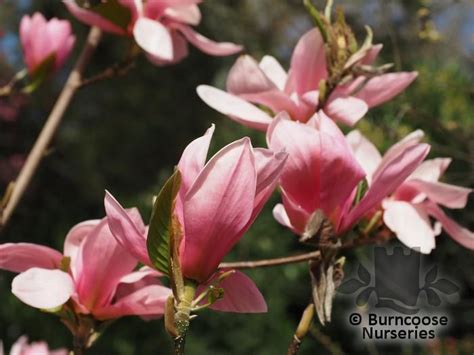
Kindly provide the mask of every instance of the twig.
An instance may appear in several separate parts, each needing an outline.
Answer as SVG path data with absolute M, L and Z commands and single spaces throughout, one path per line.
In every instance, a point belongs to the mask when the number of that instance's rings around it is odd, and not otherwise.
M 310 334 L 333 355 L 344 355 L 344 353 L 340 347 L 337 343 L 333 342 L 331 338 L 325 334 L 322 333 L 318 328 L 314 327 L 313 326 L 310 330 Z
M 259 260 L 255 261 L 226 262 L 220 264 L 219 269 L 251 269 L 255 268 L 277 266 L 302 262 L 319 258 L 321 254 L 319 250 L 312 252 L 286 257 Z M 380 243 L 392 238 L 392 234 L 389 238 L 385 237 L 380 239 L 364 237 L 354 239 L 343 244 L 338 248 L 342 250 L 352 249 L 361 246 Z
M 109 79 L 126 75 L 134 66 L 134 60 L 128 60 L 121 63 L 117 63 L 94 76 L 85 79 L 81 81 L 80 88 L 81 88 L 97 82 Z
M 249 261 L 235 262 L 221 263 L 219 266 L 220 269 L 250 269 L 254 268 L 265 267 L 276 266 L 301 262 L 319 258 L 320 256 L 320 251 L 314 251 L 312 252 L 293 256 L 270 259 L 267 259 L 255 261 Z
M 73 97 L 80 85 L 83 73 L 101 37 L 101 30 L 93 26 L 90 31 L 83 49 L 77 61 L 66 82 L 64 87 L 51 112 L 27 159 L 20 172 L 11 195 L 5 208 L 1 211 L 0 228 L 3 228 L 7 223 L 23 195 L 37 169 L 39 164 L 59 125 Z

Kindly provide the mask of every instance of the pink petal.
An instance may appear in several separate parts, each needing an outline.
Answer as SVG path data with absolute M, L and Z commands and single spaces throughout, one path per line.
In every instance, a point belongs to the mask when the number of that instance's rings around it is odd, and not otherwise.
M 214 123 L 206 132 L 203 136 L 196 139 L 189 144 L 185 149 L 178 164 L 178 169 L 181 171 L 182 181 L 180 192 L 181 193 L 185 194 L 188 190 L 205 165 L 206 159 L 208 153 L 209 147 L 215 128 Z
M 50 270 L 39 268 L 31 268 L 15 277 L 12 282 L 12 293 L 23 302 L 28 305 L 36 308 L 45 309 L 52 309 L 60 306 L 68 301 L 74 291 L 74 285 L 70 276 L 65 272 L 58 270 Z
M 375 146 L 365 137 L 358 130 L 354 130 L 347 134 L 346 139 L 350 146 L 357 160 L 364 170 L 366 174 L 366 178 L 370 186 L 372 179 L 372 177 L 382 159 L 381 155 Z
M 426 202 L 422 205 L 426 208 L 426 212 L 439 221 L 446 232 L 448 234 L 457 242 L 463 246 L 469 249 L 474 250 L 474 233 L 463 227 L 458 224 L 453 220 L 446 215 L 441 208 L 434 203 L 430 202 Z
M 75 38 L 72 34 L 72 30 L 71 25 L 69 21 L 61 20 L 54 18 L 48 22 L 47 29 L 48 37 L 51 41 L 51 49 L 55 54 L 55 69 L 57 70 L 62 66 L 69 55 L 75 42 Z
M 240 233 L 245 233 L 260 212 L 270 196 L 276 188 L 279 178 L 281 174 L 288 155 L 287 153 L 282 151 L 277 153 L 267 149 L 257 148 L 254 151 L 257 174 L 256 192 L 255 193 L 254 205 L 251 217 L 247 224 Z
M 173 27 L 177 28 L 186 38 L 192 44 L 203 52 L 210 55 L 217 56 L 225 56 L 234 54 L 239 52 L 242 50 L 242 46 L 229 42 L 221 42 L 219 43 L 211 40 L 196 32 L 190 27 L 185 25 L 179 24 L 175 24 Z
M 416 146 L 420 142 L 424 135 L 423 131 L 419 130 L 416 130 L 405 137 L 400 141 L 390 147 L 384 155 L 382 160 L 379 165 L 374 175 L 386 168 L 386 165 L 391 164 L 393 160 L 396 160 L 399 155 L 400 155 L 410 147 Z M 418 169 L 420 165 L 416 168 Z
M 319 82 L 327 77 L 326 63 L 324 46 L 324 42 L 318 29 L 314 28 L 303 35 L 298 42 L 294 50 L 291 61 L 288 80 L 285 92 L 290 93 L 294 91 L 300 96 L 309 91 L 315 90 L 319 90 Z
M 285 119 L 285 115 L 278 115 L 267 130 L 267 140 L 270 148 L 277 151 L 284 149 L 290 154 L 285 166 L 281 178 L 281 185 L 288 197 L 310 214 L 320 207 L 328 215 L 349 196 L 353 189 L 364 175 L 363 171 L 358 165 L 349 148 L 342 133 L 330 119 L 322 117 L 315 123 L 311 122 L 320 129 Z
M 134 221 L 116 199 L 107 191 L 106 192 L 104 202 L 108 222 L 110 230 L 118 243 L 126 250 L 138 260 L 146 265 L 151 265 L 148 255 L 146 244 L 146 235 L 145 230 L 140 227 L 136 220 Z
M 76 262 L 76 257 L 80 246 L 83 240 L 100 222 L 100 220 L 90 220 L 78 224 L 71 229 L 68 233 L 65 239 L 64 248 L 64 256 L 70 257 L 70 263 L 71 271 L 74 277 L 77 277 L 76 268 L 75 270 Z
M 164 15 L 174 21 L 185 23 L 191 25 L 198 25 L 201 20 L 201 14 L 198 6 L 194 4 L 189 5 L 184 5 L 165 8 Z
M 188 54 L 188 45 L 186 39 L 179 33 L 175 31 L 170 32 L 172 43 L 173 52 L 171 60 L 167 60 L 162 57 L 157 57 L 149 53 L 145 53 L 148 59 L 152 64 L 159 66 L 163 66 L 175 64 L 179 62 L 185 58 Z
M 129 315 L 137 315 L 141 316 L 145 315 L 160 316 L 164 313 L 165 304 L 167 299 L 172 293 L 170 289 L 166 287 L 158 285 L 149 285 L 138 290 L 124 297 L 119 299 L 113 304 L 94 311 L 94 315 L 97 319 L 102 320 L 118 318 Z
M 268 309 L 265 301 L 262 295 L 252 280 L 240 271 L 235 271 L 220 283 L 218 287 L 224 288 L 224 298 L 215 302 L 210 308 L 217 311 L 240 313 L 265 313 Z M 220 271 L 210 280 L 212 281 L 225 271 Z
M 396 234 L 398 239 L 409 248 L 415 249 L 425 254 L 430 253 L 435 247 L 435 235 L 428 216 L 420 209 L 409 203 L 401 201 L 386 201 L 383 203 L 384 211 L 383 219 L 388 228 L 392 230 Z
M 133 29 L 133 34 L 136 42 L 143 50 L 154 57 L 167 61 L 173 60 L 173 41 L 169 30 L 159 22 L 151 19 L 142 17 L 137 20 Z
M 391 99 L 406 89 L 416 78 L 418 74 L 417 72 L 401 72 L 397 73 L 391 73 L 385 74 L 371 78 L 368 82 L 355 96 L 366 102 L 369 107 L 377 106 Z
M 148 1 L 144 2 L 144 13 L 146 17 L 153 18 L 159 18 L 164 15 L 168 8 L 174 8 L 194 5 L 199 4 L 203 0 L 154 0 L 152 1 Z M 141 2 L 142 0 L 138 0 Z M 126 1 L 128 0 L 121 0 Z
M 436 158 L 434 159 L 426 160 L 410 175 L 409 179 L 417 179 L 429 182 L 437 182 L 444 173 L 452 160 L 451 158 Z
M 184 218 L 186 235 L 184 241 L 184 252 L 181 256 L 183 274 L 187 277 L 201 282 L 205 281 L 214 273 L 222 259 L 240 238 L 241 232 L 251 218 L 255 196 L 257 178 L 254 157 L 249 138 L 243 138 L 224 147 L 210 160 L 195 181 L 186 196 L 184 206 Z
M 265 131 L 272 119 L 269 115 L 255 106 L 240 98 L 213 87 L 205 85 L 201 85 L 197 87 L 197 92 L 199 96 L 204 102 L 217 111 L 246 126 L 264 131 Z
M 98 27 L 104 31 L 120 35 L 126 35 L 126 31 L 118 26 L 109 21 L 101 16 L 91 11 L 86 10 L 78 6 L 74 0 L 63 0 L 63 2 L 71 13 L 75 17 L 82 22 L 90 26 L 94 26 Z
M 284 208 L 286 213 L 288 217 L 291 222 L 291 230 L 296 234 L 301 235 L 304 231 L 310 216 L 314 211 L 310 211 L 306 210 L 297 202 L 292 200 L 290 196 L 285 192 L 283 188 L 281 188 L 281 194 Z
M 371 65 L 376 59 L 378 55 L 383 47 L 383 44 L 377 44 L 372 46 L 363 59 L 361 59 L 359 63 L 363 65 Z
M 273 216 L 278 223 L 293 230 L 294 228 L 290 220 L 283 204 L 279 203 L 280 204 L 275 205 L 272 212 Z
M 239 97 L 252 103 L 265 106 L 275 113 L 285 111 L 293 118 L 291 119 L 305 122 L 310 114 L 310 111 L 315 109 L 315 106 L 310 107 L 304 103 L 298 106 L 296 102 L 291 99 L 287 94 L 275 89 L 274 90 L 251 94 L 240 94 Z
M 366 103 L 362 100 L 351 96 L 346 97 L 340 97 L 333 99 L 330 98 L 324 109 L 325 113 L 335 121 L 339 121 L 350 126 L 352 126 L 360 120 L 368 111 L 368 107 Z
M 10 351 L 10 355 L 68 355 L 68 349 L 61 349 L 50 351 L 46 342 L 42 341 L 37 342 L 33 342 L 30 344 L 28 344 L 28 338 L 25 336 L 21 336 L 12 346 Z M 0 344 L 0 354 L 3 355 L 3 352 Z
M 54 269 L 59 268 L 61 260 L 64 256 L 59 252 L 49 247 L 28 243 L 8 243 L 0 245 L 0 268 L 13 272 L 23 272 L 33 267 L 36 267 L 46 269 Z
M 259 64 L 260 68 L 264 73 L 273 83 L 280 91 L 283 91 L 285 87 L 287 79 L 287 74 L 280 64 L 273 56 L 265 55 L 261 60 Z
M 397 150 L 397 154 L 390 154 L 389 159 L 384 156 L 383 161 L 373 176 L 372 184 L 361 201 L 342 219 L 342 225 L 337 229 L 341 231 L 345 230 L 381 202 L 383 198 L 394 192 L 397 187 L 401 185 L 423 160 L 429 152 L 430 146 L 426 144 L 418 144 L 409 146 L 402 150 Z
M 407 182 L 403 185 L 408 185 L 423 193 L 432 201 L 438 204 L 451 208 L 464 208 L 467 203 L 468 196 L 472 191 L 471 189 L 448 184 L 437 182 L 429 182 L 416 179 Z
M 82 242 L 77 255 L 77 264 L 76 268 L 78 276 L 76 280 L 76 290 L 81 304 L 92 311 L 96 307 L 100 307 L 111 301 L 117 284 L 121 278 L 131 272 L 137 264 L 137 260 L 130 255 L 128 251 L 121 247 L 113 236 L 109 228 L 108 219 L 104 218 L 88 235 Z
M 230 70 L 227 78 L 226 87 L 228 92 L 235 95 L 258 93 L 275 89 L 276 87 L 260 68 L 257 62 L 249 55 L 241 55 L 237 60 Z

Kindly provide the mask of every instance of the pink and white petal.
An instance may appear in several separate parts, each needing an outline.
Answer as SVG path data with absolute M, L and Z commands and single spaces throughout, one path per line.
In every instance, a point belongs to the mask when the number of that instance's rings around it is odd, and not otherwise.
M 146 234 L 139 224 L 134 221 L 124 208 L 120 204 L 107 190 L 106 192 L 104 202 L 108 222 L 110 230 L 118 243 L 139 261 L 147 265 L 151 265 L 148 255 L 146 244 Z
M 197 92 L 199 96 L 204 102 L 217 111 L 246 126 L 264 131 L 266 130 L 272 119 L 268 114 L 246 101 L 240 98 L 213 87 L 205 85 L 201 85 L 197 87 Z
M 177 63 L 184 59 L 189 54 L 187 41 L 181 34 L 176 31 L 172 31 L 171 34 L 173 50 L 173 58 L 170 60 L 166 60 L 162 58 L 154 56 L 146 52 L 147 59 L 153 64 L 157 66 L 163 66 L 172 65 Z
M 248 101 L 254 104 L 257 104 L 265 106 L 275 113 L 285 111 L 291 116 L 293 120 L 304 121 L 307 119 L 307 114 L 304 109 L 296 104 L 289 96 L 282 92 L 276 89 L 258 93 L 254 93 L 240 94 L 239 97 L 244 100 Z
M 405 137 L 401 140 L 393 145 L 387 150 L 382 159 L 377 169 L 374 173 L 375 176 L 378 172 L 384 170 L 387 164 L 391 164 L 392 161 L 396 159 L 404 151 L 411 147 L 418 145 L 421 140 L 424 136 L 424 132 L 421 130 L 417 130 L 412 132 Z M 419 164 L 418 168 L 422 164 Z
M 434 159 L 426 160 L 410 175 L 409 180 L 413 179 L 417 179 L 429 182 L 437 182 L 444 173 L 450 164 L 452 160 L 451 158 L 436 158 Z
M 28 338 L 27 336 L 23 335 L 13 344 L 10 350 L 10 355 L 23 355 L 23 351 L 27 350 L 28 344 Z M 0 344 L 0 355 L 3 355 L 3 347 L 1 343 Z M 47 353 L 45 354 L 41 354 L 44 355 L 48 355 Z
M 173 48 L 173 41 L 169 30 L 159 22 L 151 19 L 142 17 L 137 20 L 133 29 L 133 33 L 136 43 L 146 52 L 156 58 L 167 61 L 172 61 L 174 57 Z
M 94 311 L 94 317 L 100 320 L 114 319 L 130 315 L 145 316 L 143 315 L 159 317 L 163 315 L 167 298 L 172 294 L 171 289 L 160 285 L 149 285 L 138 290 L 124 297 L 117 300 L 114 304 L 105 306 Z
M 371 78 L 366 84 L 355 96 L 360 99 L 366 102 L 369 108 L 376 106 L 388 101 L 402 92 L 415 80 L 419 73 L 416 72 L 399 72 L 397 73 L 392 73 L 384 74 Z
M 375 46 L 374 44 L 363 59 L 361 59 L 359 63 L 363 65 L 370 65 L 374 63 L 378 55 L 383 47 L 383 44 L 376 44 Z
M 179 30 L 189 42 L 206 54 L 217 56 L 225 56 L 234 54 L 239 52 L 242 50 L 242 46 L 229 42 L 217 42 L 213 41 L 206 37 L 194 31 L 191 27 L 181 24 L 176 23 L 173 27 Z
M 376 170 L 382 159 L 382 157 L 378 150 L 361 132 L 357 130 L 353 130 L 347 134 L 346 139 L 350 146 L 357 160 L 366 173 L 366 178 L 370 186 L 373 174 Z
M 30 243 L 7 243 L 0 245 L 0 268 L 6 270 L 17 273 L 22 272 L 34 267 L 46 269 L 54 269 L 59 268 L 63 256 L 60 252 L 48 247 Z
M 66 236 L 64 244 L 64 256 L 70 257 L 70 265 L 73 276 L 77 276 L 75 268 L 76 262 L 76 256 L 79 249 L 80 245 L 85 237 L 100 223 L 100 220 L 88 220 L 80 223 L 76 225 L 70 230 Z
M 254 203 L 252 214 L 248 222 L 240 233 L 245 233 L 258 215 L 278 184 L 278 180 L 281 174 L 288 155 L 287 153 L 283 151 L 276 153 L 267 149 L 259 148 L 255 148 L 254 152 L 257 174 L 257 179 Z
M 138 282 L 147 277 L 152 276 L 157 278 L 162 275 L 161 273 L 156 270 L 153 269 L 147 266 L 143 267 L 138 270 L 124 276 L 119 280 L 119 283 L 130 284 L 132 284 Z
M 364 175 L 364 173 L 353 156 L 343 134 L 331 120 L 324 117 L 318 118 L 313 125 L 305 125 L 285 119 L 285 115 L 278 115 L 272 123 L 267 133 L 267 138 L 270 148 L 277 151 L 284 149 L 288 152 L 289 156 L 281 177 L 281 186 L 289 197 L 302 208 L 310 214 L 320 207 L 328 215 L 334 208 L 344 201 Z
M 383 204 L 384 211 L 383 218 L 385 225 L 396 234 L 398 239 L 409 248 L 415 249 L 425 254 L 430 253 L 435 247 L 435 233 L 432 227 L 428 216 L 419 208 L 407 202 L 399 201 L 385 201 Z
M 182 182 L 180 190 L 180 194 L 185 194 L 188 190 L 205 165 L 210 143 L 216 126 L 213 123 L 212 126 L 207 130 L 203 136 L 196 139 L 189 144 L 185 149 L 178 164 L 178 168 L 182 177 Z
M 241 55 L 232 67 L 229 72 L 226 83 L 226 88 L 229 93 L 236 95 L 247 94 L 251 94 L 263 92 L 276 89 L 274 84 L 261 69 L 255 59 L 248 55 Z
M 267 145 L 274 151 L 279 151 L 283 150 L 289 153 L 281 178 L 280 183 L 282 187 L 290 198 L 295 201 L 305 210 L 311 213 L 321 205 L 320 196 L 321 177 L 320 170 L 320 162 L 322 155 L 321 137 L 317 129 L 302 123 L 291 121 L 286 113 L 280 113 L 275 118 L 269 127 L 267 134 Z
M 425 194 L 431 201 L 449 208 L 464 208 L 466 205 L 468 200 L 468 196 L 472 191 L 471 189 L 453 185 L 437 182 L 431 182 L 415 179 L 407 182 L 403 185 L 408 185 Z
M 330 98 L 324 109 L 324 112 L 335 121 L 339 121 L 347 125 L 352 126 L 360 120 L 368 111 L 368 107 L 366 103 L 362 100 L 352 96 L 345 97 L 338 97 L 334 99 Z
M 257 179 L 255 163 L 250 139 L 246 137 L 228 145 L 211 158 L 197 178 L 185 197 L 184 206 L 184 217 L 186 236 L 184 240 L 184 251 L 181 255 L 182 270 L 185 276 L 200 282 L 206 281 L 214 272 L 223 258 L 240 238 L 241 232 L 251 219 L 254 203 Z
M 443 228 L 451 237 L 453 239 L 464 247 L 469 249 L 474 250 L 474 233 L 467 229 L 461 226 L 456 222 L 445 214 L 444 211 L 435 204 L 430 202 L 424 203 L 424 205 L 428 214 L 429 214 L 440 222 Z
M 224 289 L 224 297 L 220 300 L 216 301 L 210 308 L 217 311 L 239 313 L 265 313 L 268 309 L 264 298 L 252 280 L 240 271 L 235 271 L 217 286 Z M 215 275 L 211 282 L 216 278 L 227 270 L 223 270 Z
M 377 206 L 383 199 L 393 192 L 398 188 L 423 160 L 429 152 L 430 146 L 426 144 L 416 144 L 398 152 L 398 155 L 393 155 L 390 160 L 386 160 L 381 170 L 379 167 L 373 177 L 372 183 L 362 200 L 341 220 L 342 224 L 338 229 L 340 232 L 346 230 L 373 208 Z
M 26 304 L 33 307 L 41 309 L 52 309 L 60 306 L 68 301 L 74 291 L 74 284 L 72 279 L 69 274 L 59 270 L 53 270 L 38 268 L 31 268 L 15 277 L 12 282 L 12 293 L 19 299 Z
M 127 31 L 109 21 L 103 17 L 91 11 L 86 10 L 77 5 L 74 0 L 62 0 L 70 12 L 78 19 L 82 22 L 90 26 L 96 26 L 104 31 L 120 35 L 126 35 Z
M 294 230 L 294 228 L 290 220 L 283 204 L 279 203 L 280 204 L 275 205 L 272 212 L 273 216 L 277 222 L 284 226 Z
M 306 92 L 301 98 L 301 101 L 305 103 L 309 106 L 314 108 L 314 110 L 315 110 L 319 103 L 319 91 L 308 91 L 310 92 Z
M 326 61 L 325 57 L 324 42 L 318 29 L 314 28 L 303 35 L 298 42 L 295 48 L 292 56 L 288 79 L 285 92 L 290 94 L 295 91 L 300 97 L 307 92 L 319 89 L 319 82 L 327 77 Z
M 274 57 L 266 55 L 260 60 L 259 67 L 280 91 L 284 90 L 288 76 L 286 72 L 278 61 Z
M 286 192 L 285 192 L 282 187 L 281 192 L 283 204 L 287 215 L 290 221 L 292 226 L 291 228 L 294 233 L 300 236 L 304 231 L 310 216 L 314 211 L 307 211 L 300 205 L 291 199 Z
M 125 249 L 119 244 L 112 234 L 109 227 L 108 218 L 104 218 L 88 235 L 81 244 L 77 257 L 77 264 L 76 269 L 78 277 L 75 281 L 77 293 L 81 304 L 90 310 L 100 307 L 111 301 L 118 282 L 124 276 L 132 272 L 137 264 L 137 260 Z
M 201 13 L 198 6 L 195 4 L 191 4 L 187 5 L 180 5 L 171 7 L 167 7 L 164 11 L 164 15 L 174 21 L 185 23 L 191 25 L 195 25 L 195 26 L 199 24 L 201 20 Z

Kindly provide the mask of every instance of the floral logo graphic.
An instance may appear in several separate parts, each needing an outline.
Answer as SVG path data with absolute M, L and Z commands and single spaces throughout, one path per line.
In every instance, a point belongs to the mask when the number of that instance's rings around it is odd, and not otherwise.
M 356 277 L 343 282 L 338 289 L 339 294 L 356 294 L 356 305 L 362 306 L 368 303 L 370 297 L 374 292 L 376 299 L 375 308 L 388 308 L 403 314 L 415 314 L 419 312 L 418 302 L 420 294 L 425 293 L 428 305 L 434 307 L 440 306 L 442 302 L 441 295 L 453 295 L 459 291 L 459 287 L 453 282 L 440 276 L 437 265 L 432 266 L 426 273 L 421 268 L 421 254 L 410 250 L 408 254 L 400 247 L 394 248 L 392 253 L 388 254 L 387 249 L 378 246 L 374 249 L 373 274 L 363 265 L 359 264 Z M 423 285 L 419 282 L 422 275 Z

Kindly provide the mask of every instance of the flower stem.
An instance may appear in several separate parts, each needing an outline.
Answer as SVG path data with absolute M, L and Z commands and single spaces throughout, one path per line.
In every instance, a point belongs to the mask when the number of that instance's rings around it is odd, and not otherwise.
M 101 36 L 101 30 L 95 27 L 92 27 L 87 38 L 86 42 L 78 59 L 65 84 L 60 95 L 55 104 L 24 165 L 21 170 L 17 179 L 10 197 L 4 209 L 0 210 L 0 227 L 3 228 L 7 223 L 23 195 L 37 169 L 42 158 L 57 130 L 66 110 L 78 88 L 80 87 L 83 73 L 93 53 L 97 46 Z
M 197 285 L 192 281 L 186 280 L 184 286 L 184 291 L 181 299 L 176 307 L 175 321 L 175 325 L 178 335 L 174 338 L 175 354 L 178 355 L 183 355 L 185 350 L 185 344 L 186 336 L 190 323 L 190 319 L 192 308 L 192 304 L 196 291 Z

